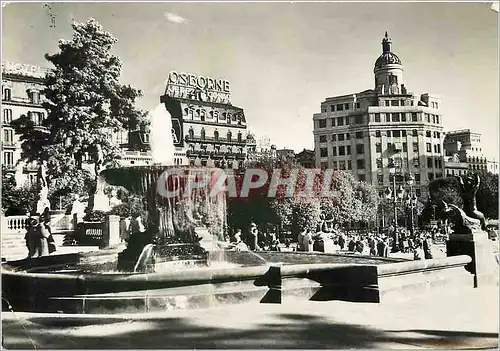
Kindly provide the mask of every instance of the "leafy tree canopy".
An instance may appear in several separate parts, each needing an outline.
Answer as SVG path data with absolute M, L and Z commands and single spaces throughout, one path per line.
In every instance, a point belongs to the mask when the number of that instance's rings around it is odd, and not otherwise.
M 45 77 L 45 87 L 42 92 L 45 97 L 43 105 L 47 112 L 47 118 L 43 120 L 41 126 L 37 126 L 26 116 L 15 121 L 16 132 L 21 134 L 22 146 L 22 159 L 29 161 L 47 160 L 48 174 L 52 185 L 59 183 L 55 192 L 62 191 L 74 192 L 80 190 L 90 173 L 83 171 L 82 163 L 86 157 L 96 160 L 97 145 L 100 145 L 105 163 L 112 164 L 120 155 L 119 145 L 110 135 L 118 131 L 141 129 L 147 127 L 146 113 L 135 108 L 136 99 L 141 96 L 141 92 L 130 86 L 119 84 L 122 65 L 120 59 L 111 53 L 113 47 L 117 40 L 109 33 L 103 30 L 100 24 L 92 18 L 84 23 L 73 23 L 73 36 L 71 40 L 59 40 L 59 52 L 44 57 L 55 66 Z

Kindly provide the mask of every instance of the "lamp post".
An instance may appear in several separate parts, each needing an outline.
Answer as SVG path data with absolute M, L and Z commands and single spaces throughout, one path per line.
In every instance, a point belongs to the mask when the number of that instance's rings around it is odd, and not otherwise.
M 382 222 L 382 229 L 386 228 L 385 227 L 385 217 L 384 204 L 384 200 L 385 200 L 383 196 L 380 196 L 381 199 L 380 204 L 381 208 L 381 212 L 382 218 L 381 216 Z
M 407 201 L 407 205 L 410 210 L 411 218 L 410 216 L 411 221 L 411 225 L 410 230 L 411 237 L 414 237 L 414 215 L 413 211 L 416 206 L 417 202 L 417 198 L 415 194 L 413 194 L 413 184 L 415 179 L 414 176 L 410 173 L 407 178 L 407 184 L 408 184 L 410 188 L 410 192 Z
M 388 187 L 385 192 L 386 198 L 393 200 L 394 222 L 395 238 L 393 248 L 393 252 L 399 252 L 399 234 L 397 230 L 398 223 L 397 218 L 397 202 L 398 198 L 402 199 L 404 194 L 404 190 L 401 185 L 396 190 L 396 181 L 395 177 L 396 173 L 396 169 L 393 163 L 389 163 L 389 171 L 391 175 L 392 173 L 393 179 L 392 190 Z

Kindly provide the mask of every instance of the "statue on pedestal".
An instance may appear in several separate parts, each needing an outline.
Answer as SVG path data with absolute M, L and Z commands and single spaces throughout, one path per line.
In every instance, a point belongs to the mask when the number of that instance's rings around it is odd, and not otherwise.
M 448 205 L 446 202 L 442 201 L 444 205 L 444 212 L 446 217 L 449 218 L 454 228 L 454 233 L 465 234 L 471 234 L 474 232 L 481 230 L 481 223 L 479 219 L 473 218 L 469 216 L 461 209 L 458 206 L 451 204 Z
M 463 210 L 452 204 L 448 204 L 442 200 L 445 216 L 450 219 L 450 221 L 454 228 L 454 233 L 469 234 L 482 230 L 486 230 L 485 215 L 477 209 L 476 195 L 480 184 L 480 179 L 478 174 L 473 174 L 464 178 L 458 177 L 461 188 L 461 195 L 463 200 L 464 206 Z
M 46 161 L 42 161 L 38 169 L 37 178 L 37 184 L 39 195 L 39 199 L 36 206 L 36 214 L 42 214 L 46 208 L 50 208 L 50 203 L 48 199 L 48 186 L 46 170 Z
M 477 209 L 476 195 L 479 188 L 480 182 L 480 178 L 478 174 L 474 174 L 472 175 L 468 175 L 465 179 L 459 176 L 459 181 L 461 188 L 461 193 L 463 200 L 464 206 L 464 210 L 465 214 L 471 218 L 479 220 L 481 225 L 481 230 L 486 230 L 486 223 L 484 214 Z
M 105 168 L 103 166 L 104 162 L 104 158 L 101 146 L 98 143 L 96 146 L 96 154 L 94 168 L 96 184 L 96 189 L 95 194 L 99 194 L 103 193 L 105 184 L 104 180 L 100 175 L 101 171 Z
M 104 168 L 104 157 L 101 146 L 97 143 L 96 149 L 94 169 L 95 173 L 95 191 L 92 197 L 93 202 L 92 207 L 93 210 L 106 211 L 110 211 L 110 202 L 108 196 L 104 194 L 104 189 L 106 184 L 105 180 L 103 176 L 101 176 L 101 172 Z

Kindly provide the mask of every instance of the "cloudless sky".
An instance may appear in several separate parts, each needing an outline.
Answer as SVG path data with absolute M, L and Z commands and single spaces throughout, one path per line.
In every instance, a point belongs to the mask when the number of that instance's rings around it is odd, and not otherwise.
M 320 104 L 326 97 L 354 93 L 374 87 L 373 64 L 381 52 L 381 40 L 386 29 L 393 41 L 393 51 L 398 54 L 404 64 L 404 78 L 409 91 L 417 93 L 430 92 L 441 96 L 445 130 L 468 128 L 483 134 L 483 149 L 488 158 L 498 158 L 499 105 L 498 28 L 498 13 L 491 10 L 489 3 L 48 3 L 12 3 L 3 8 L 2 60 L 41 65 L 51 67 L 42 55 L 56 52 L 58 39 L 71 39 L 71 20 L 84 21 L 92 16 L 119 40 L 114 49 L 123 62 L 122 81 L 143 90 L 144 96 L 139 102 L 139 108 L 150 110 L 159 102 L 169 70 L 175 70 L 230 80 L 233 105 L 244 108 L 250 129 L 259 136 L 269 136 L 275 145 L 299 150 L 313 148 L 312 115 L 320 111 Z M 51 14 L 55 19 L 55 28 L 51 28 Z

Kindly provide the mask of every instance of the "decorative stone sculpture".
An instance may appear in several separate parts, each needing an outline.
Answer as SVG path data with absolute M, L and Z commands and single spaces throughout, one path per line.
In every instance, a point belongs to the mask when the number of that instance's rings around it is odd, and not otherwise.
M 473 280 L 474 287 L 476 287 L 497 282 L 498 276 L 498 265 L 493 258 L 492 252 L 492 248 L 485 230 L 485 218 L 483 214 L 477 210 L 476 199 L 476 194 L 479 187 L 480 180 L 478 175 L 474 174 L 463 178 L 459 178 L 464 206 L 463 210 L 454 205 L 448 205 L 443 201 L 445 214 L 450 220 L 454 228 L 454 232 L 449 237 L 446 244 L 446 248 L 447 256 L 468 255 L 473 259 L 465 268 L 474 275 Z
M 454 228 L 454 233 L 466 234 L 470 234 L 481 229 L 481 223 L 479 219 L 469 217 L 464 211 L 455 205 L 451 204 L 449 206 L 446 202 L 442 201 L 444 205 L 444 213 L 449 219 Z
M 106 182 L 103 176 L 101 176 L 101 172 L 104 168 L 104 158 L 101 146 L 98 144 L 96 147 L 95 164 L 94 166 L 96 187 L 93 196 L 93 200 L 92 209 L 106 212 L 110 210 L 110 202 L 108 196 L 104 194 L 104 190 Z
M 36 213 L 41 214 L 46 208 L 50 208 L 50 203 L 48 199 L 48 186 L 45 160 L 40 165 L 38 169 L 37 178 L 37 183 L 39 194 L 39 199 L 36 206 Z
M 480 221 L 482 230 L 486 230 L 486 223 L 484 214 L 477 209 L 476 195 L 479 188 L 480 182 L 480 178 L 478 174 L 468 175 L 465 179 L 459 176 L 459 181 L 461 188 L 461 193 L 464 205 L 464 211 L 467 216 L 471 218 L 477 219 Z

